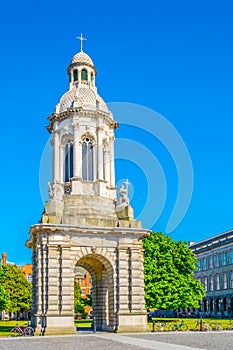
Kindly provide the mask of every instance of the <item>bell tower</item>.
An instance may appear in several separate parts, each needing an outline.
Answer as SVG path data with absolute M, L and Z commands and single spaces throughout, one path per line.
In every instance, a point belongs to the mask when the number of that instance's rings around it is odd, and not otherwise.
M 116 196 L 114 160 L 114 131 L 118 126 L 102 98 L 98 95 L 95 83 L 96 69 L 91 58 L 83 52 L 81 44 L 81 51 L 73 57 L 67 70 L 69 78 L 69 89 L 61 98 L 53 114 L 49 116 L 49 124 L 47 128 L 51 135 L 51 143 L 53 152 L 53 170 L 52 181 L 49 185 L 50 200 L 46 205 L 46 209 L 42 222 L 67 223 L 67 216 L 63 214 L 72 201 L 72 208 L 68 221 L 75 224 L 90 225 L 88 210 L 91 202 L 91 220 L 93 224 L 93 212 L 97 221 L 103 218 L 108 221 L 111 226 L 116 218 L 114 203 Z M 80 211 L 87 199 L 89 202 L 84 217 Z M 64 195 L 70 196 L 64 202 Z M 79 207 L 79 212 L 75 212 L 75 207 Z M 106 209 L 103 217 L 103 204 Z M 80 39 L 84 39 L 81 35 Z
M 79 38 L 81 43 L 80 52 L 74 55 L 68 67 L 69 85 L 68 90 L 61 98 L 52 114 L 48 117 L 49 123 L 47 129 L 51 136 L 53 172 L 51 181 L 48 185 L 49 189 L 49 199 L 45 204 L 45 208 L 40 223 L 31 226 L 30 235 L 26 245 L 32 249 L 33 273 L 33 295 L 32 322 L 35 328 L 44 327 L 47 334 L 62 333 L 71 333 L 75 331 L 73 322 L 74 310 L 74 266 L 81 266 L 90 272 L 93 283 L 93 311 L 97 324 L 97 329 L 122 332 L 127 331 L 147 331 L 147 318 L 144 303 L 144 286 L 142 238 L 151 232 L 141 228 L 141 223 L 134 219 L 133 210 L 129 204 L 127 188 L 122 185 L 118 193 L 115 183 L 114 154 L 114 130 L 119 126 L 103 99 L 99 96 L 95 82 L 97 72 L 92 60 L 83 50 L 82 44 L 85 39 L 81 34 Z

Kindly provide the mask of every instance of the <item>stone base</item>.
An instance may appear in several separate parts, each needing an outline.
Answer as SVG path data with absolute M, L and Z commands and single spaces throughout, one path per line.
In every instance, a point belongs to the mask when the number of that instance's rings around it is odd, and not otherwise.
M 38 335 L 59 335 L 72 334 L 76 334 L 76 328 L 74 325 L 74 320 L 73 316 L 52 316 L 54 315 L 49 316 L 49 315 L 44 316 L 38 315 L 34 315 L 36 316 L 32 316 L 32 323 L 31 321 L 32 326 L 35 330 L 35 334 Z
M 149 327 L 147 323 L 147 314 L 143 312 L 144 313 L 119 313 L 118 316 L 118 325 L 116 328 L 116 332 L 119 333 L 139 332 L 147 332 L 149 331 Z

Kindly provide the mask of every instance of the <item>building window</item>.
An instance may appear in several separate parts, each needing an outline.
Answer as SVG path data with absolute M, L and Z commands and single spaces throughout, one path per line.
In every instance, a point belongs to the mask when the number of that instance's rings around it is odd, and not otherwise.
M 233 249 L 231 252 L 230 250 L 229 263 L 232 264 L 233 264 Z
M 223 273 L 223 289 L 227 289 L 227 274 L 225 273 Z
M 215 258 L 215 267 L 219 267 L 219 255 L 217 255 L 219 254 L 215 255 L 214 260 Z
M 214 289 L 214 282 L 212 274 L 210 277 L 210 291 L 213 291 Z
M 77 81 L 78 81 L 78 70 L 74 70 L 73 77 L 74 82 Z
M 212 269 L 213 267 L 213 260 L 212 256 L 209 256 L 208 261 L 209 259 L 209 269 Z
M 207 270 L 207 260 L 205 257 L 203 260 L 203 270 Z
M 92 141 L 88 138 L 86 138 L 83 140 L 82 149 L 82 176 L 83 180 L 88 181 L 93 181 L 93 145 Z
M 73 144 L 69 139 L 67 143 L 65 146 L 65 170 L 64 168 L 65 176 L 65 182 L 69 182 L 70 180 L 73 176 Z
M 81 80 L 87 81 L 88 80 L 88 76 L 86 68 L 85 70 L 84 68 L 81 72 Z
M 27 277 L 28 282 L 32 282 L 32 275 L 30 274 L 28 274 Z
M 226 256 L 226 252 L 223 252 L 222 255 L 222 266 L 225 266 L 227 262 Z
M 197 267 L 197 271 L 199 271 L 200 273 L 201 269 L 201 262 L 198 258 Z
M 220 290 L 220 275 L 218 274 L 216 274 L 216 290 Z
M 205 291 L 209 290 L 208 289 L 208 281 L 206 276 L 205 276 L 203 281 L 204 283 L 203 282 L 204 286 Z
M 230 275 L 230 286 L 229 286 L 232 290 L 233 288 L 233 272 L 231 272 Z
M 80 290 L 82 291 L 81 295 L 84 296 L 86 295 L 86 290 L 87 289 L 83 288 Z

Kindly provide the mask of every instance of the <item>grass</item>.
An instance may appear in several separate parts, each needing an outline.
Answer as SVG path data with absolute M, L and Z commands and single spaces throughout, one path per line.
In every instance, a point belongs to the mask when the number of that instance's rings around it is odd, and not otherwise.
M 17 325 L 22 326 L 27 326 L 28 324 L 28 322 L 26 321 L 18 321 L 12 320 L 10 321 L 0 321 L 0 336 L 9 336 L 10 334 L 10 330 Z
M 152 320 L 160 322 L 166 322 L 168 325 L 173 323 L 175 322 L 180 323 L 182 320 L 188 326 L 188 330 L 195 330 L 197 319 L 198 321 L 201 319 L 197 318 L 152 318 Z M 204 318 L 202 321 L 204 325 L 204 323 L 208 323 L 208 324 L 216 322 L 221 325 L 223 329 L 227 329 L 228 326 L 230 321 L 229 319 L 216 319 Z M 148 324 L 149 324 L 150 330 L 152 330 L 153 324 L 150 320 Z
M 10 321 L 0 321 L 0 337 L 9 336 L 10 334 L 10 330 L 17 325 L 21 326 L 28 325 L 27 321 L 18 321 L 12 320 Z M 189 331 L 190 330 L 195 330 L 196 322 L 196 321 L 200 319 L 190 318 L 183 318 L 185 319 L 177 318 L 155 318 L 151 319 L 160 322 L 166 322 L 167 324 L 171 324 L 176 321 L 178 323 L 182 321 L 182 319 L 186 325 L 187 323 Z M 212 323 L 216 322 L 221 325 L 226 330 L 230 320 L 226 319 L 203 319 L 203 323 Z M 74 324 L 75 324 L 76 327 L 85 328 L 91 328 L 92 322 L 93 321 L 89 319 L 85 320 L 84 319 L 82 320 L 75 320 Z M 151 332 L 152 330 L 153 325 L 152 321 L 149 321 L 148 324 L 150 328 Z
M 83 320 L 75 320 L 75 325 L 76 327 L 85 328 L 91 328 L 92 324 L 92 320 L 90 319 L 85 320 L 87 319 L 85 319 L 81 319 Z

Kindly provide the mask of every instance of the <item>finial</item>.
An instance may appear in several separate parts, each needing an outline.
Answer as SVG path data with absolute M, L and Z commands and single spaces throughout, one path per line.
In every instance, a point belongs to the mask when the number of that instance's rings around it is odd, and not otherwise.
M 83 41 L 86 40 L 87 40 L 87 39 L 83 37 L 82 32 L 79 37 L 76 37 L 76 39 L 80 40 L 80 51 L 83 52 Z

